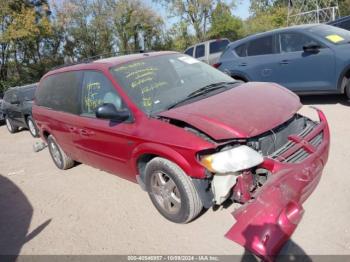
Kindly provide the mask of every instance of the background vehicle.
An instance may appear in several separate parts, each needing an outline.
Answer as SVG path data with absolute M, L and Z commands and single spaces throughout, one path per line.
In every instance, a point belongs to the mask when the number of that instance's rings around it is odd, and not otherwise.
M 225 49 L 230 42 L 228 39 L 224 38 L 221 39 L 210 40 L 200 43 L 199 43 L 186 49 L 184 53 L 188 55 L 196 58 L 201 61 L 211 65 L 216 64 L 221 54 Z
M 341 18 L 340 18 L 333 21 L 326 23 L 329 25 L 335 26 L 346 30 L 350 30 L 350 16 L 346 16 Z
M 41 80 L 37 90 L 33 114 L 39 128 L 42 139 L 48 143 L 49 151 L 56 166 L 61 169 L 72 168 L 76 161 L 104 170 L 140 184 L 142 188 L 146 189 L 153 204 L 164 217 L 176 223 L 187 223 L 199 215 L 202 209 L 221 204 L 229 199 L 246 205 L 234 213 L 236 223 L 225 236 L 262 256 L 275 255 L 293 233 L 303 214 L 303 203 L 317 186 L 328 158 L 329 146 L 329 128 L 324 114 L 317 109 L 319 120 L 312 120 L 300 114 L 301 102 L 295 94 L 273 83 L 242 83 L 204 63 L 185 55 L 172 52 L 155 52 L 116 57 L 65 67 L 49 72 Z
M 36 126 L 35 122 L 32 117 L 32 108 L 34 97 L 35 91 L 37 84 L 33 84 L 24 86 L 14 87 L 7 90 L 4 95 L 3 104 L 2 108 L 7 128 L 10 133 L 16 133 L 20 127 L 28 128 L 30 132 L 33 137 L 38 137 L 38 130 Z
M 297 93 L 304 94 L 328 94 L 332 93 L 337 94 L 346 94 L 350 99 L 350 87 L 349 83 L 350 75 L 350 32 L 339 28 L 327 25 L 301 25 L 272 31 L 251 36 L 235 42 L 230 45 L 221 56 L 217 68 L 225 72 L 234 78 L 247 81 L 275 82 Z

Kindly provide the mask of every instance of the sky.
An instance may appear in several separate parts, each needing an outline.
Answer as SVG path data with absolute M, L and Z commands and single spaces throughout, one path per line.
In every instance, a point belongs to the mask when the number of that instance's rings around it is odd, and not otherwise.
M 241 0 L 241 3 L 238 4 L 236 9 L 234 11 L 233 9 L 233 14 L 243 19 L 246 19 L 249 15 L 249 9 L 250 1 L 248 0 Z

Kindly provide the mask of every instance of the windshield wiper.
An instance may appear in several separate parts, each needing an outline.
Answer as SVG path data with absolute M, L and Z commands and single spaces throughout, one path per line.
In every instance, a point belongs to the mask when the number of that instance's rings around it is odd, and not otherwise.
M 227 85 L 236 83 L 239 81 L 233 81 L 231 82 L 221 82 L 210 84 L 198 89 L 195 91 L 191 93 L 184 98 L 172 104 L 167 108 L 168 110 L 173 108 L 180 104 L 184 103 L 184 102 L 189 100 L 193 98 L 210 92 L 219 89 L 228 87 L 227 86 Z

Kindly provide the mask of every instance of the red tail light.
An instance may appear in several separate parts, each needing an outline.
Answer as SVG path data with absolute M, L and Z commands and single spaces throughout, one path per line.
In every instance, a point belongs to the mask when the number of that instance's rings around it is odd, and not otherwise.
M 222 63 L 217 63 L 213 64 L 213 66 L 214 68 L 218 68 Z

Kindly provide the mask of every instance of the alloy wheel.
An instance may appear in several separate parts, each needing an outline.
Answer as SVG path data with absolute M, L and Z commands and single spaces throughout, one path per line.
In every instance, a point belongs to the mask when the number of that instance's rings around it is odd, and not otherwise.
M 13 130 L 13 129 L 12 125 L 10 121 L 6 116 L 5 122 L 6 120 L 6 125 L 9 131 L 12 132 Z
M 28 121 L 28 126 L 30 131 L 33 136 L 36 136 L 37 134 L 37 132 L 34 124 L 32 120 L 30 118 Z
M 62 164 L 62 157 L 59 149 L 57 145 L 53 142 L 51 142 L 50 145 L 50 150 L 52 154 L 54 160 L 58 166 L 61 166 Z
M 181 196 L 179 192 L 178 188 L 172 178 L 171 178 L 166 174 L 162 172 L 156 172 L 152 174 L 151 181 L 151 192 L 155 197 L 156 200 L 159 205 L 166 213 L 171 214 L 175 214 L 179 212 L 181 208 Z

